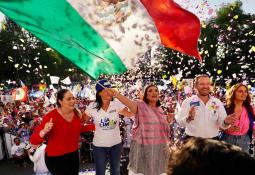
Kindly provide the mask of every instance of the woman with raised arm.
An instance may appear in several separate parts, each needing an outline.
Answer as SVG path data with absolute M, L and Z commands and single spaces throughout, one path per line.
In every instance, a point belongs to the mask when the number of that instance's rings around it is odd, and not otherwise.
M 165 115 L 160 105 L 159 96 L 159 91 L 156 85 L 150 85 L 146 87 L 143 97 L 143 101 L 133 101 L 122 95 L 113 89 L 107 89 L 112 96 L 116 98 L 130 109 L 135 115 L 135 120 L 132 132 L 131 143 L 130 148 L 129 165 L 128 167 L 129 171 L 129 175 L 141 174 L 146 175 L 158 175 L 166 173 L 166 167 L 168 159 L 169 128 L 169 122 L 173 121 L 173 114 Z
M 105 79 L 101 79 L 96 85 L 96 101 L 88 106 L 83 116 L 86 116 L 87 119 L 92 118 L 95 125 L 95 129 L 93 141 L 93 154 L 95 163 L 96 175 L 105 175 L 107 158 L 109 158 L 111 175 L 120 175 L 120 168 L 121 148 L 122 148 L 120 131 L 119 122 L 120 121 L 119 114 L 129 117 L 133 116 L 134 114 L 128 111 L 126 107 L 121 103 L 117 100 L 113 98 L 110 91 L 105 88 L 111 88 L 111 85 L 109 81 Z

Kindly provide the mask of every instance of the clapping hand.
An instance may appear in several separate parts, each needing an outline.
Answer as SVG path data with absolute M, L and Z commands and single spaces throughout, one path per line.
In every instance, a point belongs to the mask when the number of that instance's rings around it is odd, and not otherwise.
M 234 113 L 229 115 L 225 118 L 224 123 L 225 123 L 229 125 L 234 125 L 237 120 L 238 120 L 238 115 L 237 117 L 236 113 Z
M 167 116 L 167 120 L 170 124 L 171 123 L 175 120 L 174 119 L 175 114 L 173 113 L 168 113 Z
M 236 126 L 231 126 L 228 130 L 231 132 L 239 132 L 240 131 L 240 127 Z

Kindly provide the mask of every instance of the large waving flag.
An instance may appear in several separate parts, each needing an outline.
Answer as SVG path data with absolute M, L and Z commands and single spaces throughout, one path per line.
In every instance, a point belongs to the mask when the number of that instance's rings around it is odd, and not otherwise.
M 0 10 L 7 16 L 45 42 L 72 62 L 92 77 L 97 78 L 101 73 L 108 74 L 117 74 L 126 71 L 126 67 L 115 52 L 109 45 L 76 11 L 66 0 L 0 0 Z
M 101 73 L 106 74 L 118 74 L 127 70 L 122 61 L 129 65 L 136 59 L 141 56 L 156 43 L 162 43 L 168 47 L 172 48 L 200 59 L 197 49 L 197 41 L 200 31 L 200 24 L 196 16 L 183 9 L 171 0 L 124 0 L 120 1 L 102 0 L 0 0 L 0 10 L 20 25 L 48 44 L 92 77 L 97 78 Z
M 202 59 L 198 51 L 197 46 L 198 39 L 200 35 L 200 20 L 195 15 L 188 11 L 182 8 L 172 0 L 141 0 L 144 5 L 153 19 L 160 35 L 161 41 L 165 46 L 195 57 L 201 61 Z

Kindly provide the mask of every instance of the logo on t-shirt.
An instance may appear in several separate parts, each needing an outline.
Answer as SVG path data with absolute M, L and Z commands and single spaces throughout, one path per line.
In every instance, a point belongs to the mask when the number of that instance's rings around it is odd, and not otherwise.
M 117 121 L 116 120 L 112 120 L 109 118 L 106 117 L 102 119 L 101 120 L 99 124 L 100 127 L 104 130 L 110 130 L 115 128 L 116 127 Z
M 24 154 L 24 148 L 23 148 L 20 146 L 18 146 L 16 151 L 15 154 L 19 156 L 23 154 Z

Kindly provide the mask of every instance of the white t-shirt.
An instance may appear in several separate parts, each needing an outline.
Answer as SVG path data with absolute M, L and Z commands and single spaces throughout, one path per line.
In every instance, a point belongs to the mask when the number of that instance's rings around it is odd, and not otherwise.
M 104 111 L 102 108 L 99 110 L 95 108 L 97 104 L 96 102 L 92 103 L 88 106 L 86 110 L 86 114 L 90 116 L 94 121 L 95 127 L 93 142 L 94 145 L 100 147 L 110 147 L 120 143 L 121 141 L 120 131 L 119 124 L 119 112 L 123 110 L 125 107 L 122 103 L 115 99 L 115 100 L 111 101 L 107 111 Z
M 23 143 L 19 143 L 21 144 L 17 146 L 16 144 L 13 145 L 11 149 L 11 154 L 13 155 L 20 156 L 24 154 L 25 150 L 25 144 Z

